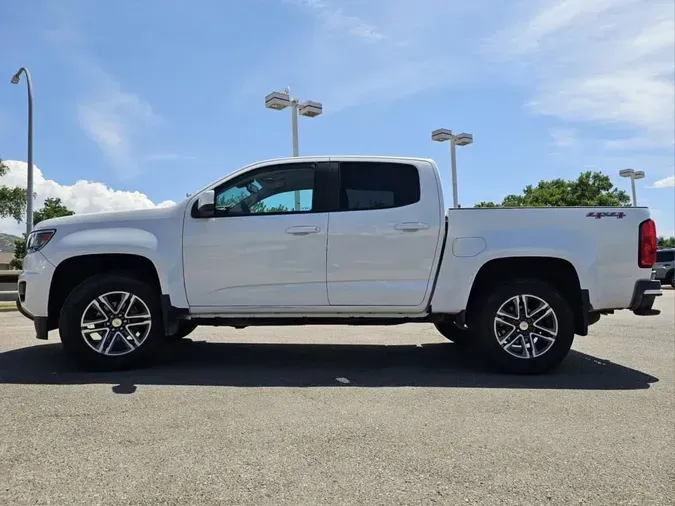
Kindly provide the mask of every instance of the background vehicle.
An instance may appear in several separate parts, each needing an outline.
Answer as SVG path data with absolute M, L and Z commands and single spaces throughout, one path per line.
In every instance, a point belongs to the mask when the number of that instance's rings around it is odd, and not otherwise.
M 656 253 L 656 260 L 654 266 L 655 278 L 663 283 L 668 284 L 675 287 L 675 281 L 674 277 L 675 271 L 675 248 L 665 248 L 663 249 L 658 249 Z
M 653 314 L 653 299 L 661 294 L 659 282 L 650 279 L 656 252 L 656 230 L 646 208 L 545 208 L 445 209 L 437 165 L 428 159 L 342 156 L 280 159 L 250 165 L 206 187 L 173 207 L 140 211 L 71 216 L 40 222 L 31 235 L 18 288 L 20 310 L 34 321 L 38 339 L 46 339 L 49 330 L 58 328 L 65 350 L 84 365 L 100 368 L 127 368 L 153 355 L 154 349 L 168 338 L 182 338 L 199 325 L 249 326 L 253 325 L 433 323 L 447 339 L 472 345 L 501 371 L 532 374 L 552 369 L 567 355 L 575 334 L 584 335 L 601 314 L 627 308 L 640 315 Z

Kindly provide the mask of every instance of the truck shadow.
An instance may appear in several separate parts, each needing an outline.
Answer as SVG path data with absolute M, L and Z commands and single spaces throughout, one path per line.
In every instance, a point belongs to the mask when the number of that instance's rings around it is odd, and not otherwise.
M 450 343 L 432 343 L 421 345 L 358 345 L 219 343 L 186 340 L 165 347 L 162 353 L 150 367 L 125 371 L 104 373 L 78 371 L 62 352 L 60 344 L 44 344 L 0 353 L 0 384 L 44 384 L 48 385 L 117 384 L 113 389 L 116 393 L 132 393 L 139 385 L 198 385 L 252 387 L 406 387 L 566 389 L 591 390 L 619 390 L 646 389 L 659 379 L 639 371 L 576 351 L 571 352 L 560 368 L 550 374 L 535 376 L 511 376 L 491 372 L 472 354 Z

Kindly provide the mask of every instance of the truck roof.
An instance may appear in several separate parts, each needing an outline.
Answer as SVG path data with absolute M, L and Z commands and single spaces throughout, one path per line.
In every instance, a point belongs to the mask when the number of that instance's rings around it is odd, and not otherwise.
M 296 161 L 309 161 L 326 160 L 330 159 L 333 160 L 337 159 L 342 160 L 380 160 L 387 161 L 398 160 L 421 161 L 432 163 L 436 163 L 432 159 L 421 157 L 395 156 L 375 155 L 337 155 L 319 155 L 290 157 L 282 157 L 263 160 L 255 163 L 256 165 L 261 164 Z

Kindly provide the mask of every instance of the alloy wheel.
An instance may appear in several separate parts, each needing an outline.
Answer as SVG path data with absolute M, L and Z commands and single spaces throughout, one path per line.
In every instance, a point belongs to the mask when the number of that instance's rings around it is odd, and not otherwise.
M 526 359 L 532 359 L 540 357 L 551 349 L 558 335 L 558 320 L 556 314 L 548 303 L 539 297 L 527 294 L 522 294 L 511 297 L 500 306 L 494 318 L 493 328 L 495 337 L 504 351 L 517 358 Z
M 83 312 L 80 324 L 82 338 L 95 352 L 108 356 L 118 356 L 127 354 L 132 352 L 142 345 L 150 333 L 152 326 L 152 318 L 148 305 L 139 297 L 126 291 L 116 291 L 103 294 L 92 300 Z

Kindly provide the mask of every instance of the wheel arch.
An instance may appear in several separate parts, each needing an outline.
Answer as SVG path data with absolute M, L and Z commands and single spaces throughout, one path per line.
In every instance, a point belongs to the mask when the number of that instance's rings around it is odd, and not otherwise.
M 134 278 L 145 282 L 157 290 L 158 297 L 162 295 L 162 286 L 158 269 L 152 260 L 145 256 L 139 254 L 117 253 L 97 253 L 74 256 L 67 258 L 57 265 L 50 284 L 48 307 L 48 326 L 50 330 L 58 327 L 58 319 L 63 305 L 67 297 L 75 287 L 94 275 L 114 272 L 131 274 Z
M 589 322 L 588 313 L 591 309 L 588 291 L 581 288 L 579 275 L 571 262 L 563 258 L 540 256 L 494 258 L 481 266 L 474 279 L 467 303 L 467 312 L 470 312 L 473 305 L 485 292 L 497 283 L 515 279 L 537 279 L 550 284 L 557 289 L 569 304 L 574 316 L 575 333 L 581 335 L 587 335 Z

